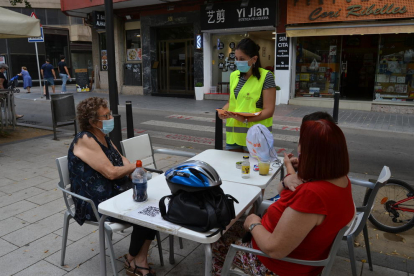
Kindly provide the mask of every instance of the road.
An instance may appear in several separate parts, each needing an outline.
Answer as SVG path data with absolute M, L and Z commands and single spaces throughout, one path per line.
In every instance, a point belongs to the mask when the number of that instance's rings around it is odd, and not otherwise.
M 135 134 L 147 133 L 151 135 L 154 146 L 179 148 L 197 152 L 210 148 L 214 148 L 214 142 L 215 108 L 222 106 L 225 102 L 203 101 L 198 101 L 186 99 L 134 96 L 133 101 L 133 115 Z M 348 128 L 341 126 L 347 140 L 351 164 L 351 172 L 361 174 L 378 175 L 383 165 L 389 166 L 394 177 L 407 181 L 414 185 L 413 163 L 414 149 L 414 135 L 410 134 Z M 16 99 L 18 113 L 26 115 L 19 122 L 40 126 L 52 127 L 50 108 L 50 102 L 32 94 L 21 94 Z M 300 119 L 290 122 L 278 120 L 279 116 L 275 116 L 273 131 L 275 140 L 274 144 L 280 154 L 286 151 L 296 151 L 299 135 Z M 126 137 L 125 107 L 121 103 L 119 110 L 121 117 L 124 137 Z M 92 94 L 83 93 L 75 96 L 76 103 Z M 65 130 L 73 131 L 73 127 L 69 126 Z M 98 96 L 107 97 L 104 93 Z

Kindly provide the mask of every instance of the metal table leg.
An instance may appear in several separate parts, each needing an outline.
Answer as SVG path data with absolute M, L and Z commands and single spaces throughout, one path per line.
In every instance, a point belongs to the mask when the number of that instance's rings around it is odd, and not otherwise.
M 211 276 L 212 264 L 212 253 L 211 244 L 204 244 L 205 258 L 205 276 Z
M 102 276 L 106 276 L 106 265 L 105 246 L 105 226 L 104 224 L 107 217 L 108 216 L 102 215 L 99 222 L 99 233 L 100 253 L 100 275 Z
M 174 237 L 173 235 L 169 235 L 169 244 L 170 250 L 169 263 L 171 264 L 175 264 L 174 251 Z

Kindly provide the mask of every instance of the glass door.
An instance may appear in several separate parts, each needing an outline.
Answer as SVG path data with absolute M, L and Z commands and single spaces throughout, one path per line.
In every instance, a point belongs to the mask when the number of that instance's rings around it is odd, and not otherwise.
M 194 95 L 194 89 L 193 80 L 194 76 L 193 57 L 193 40 L 187 39 L 189 40 L 172 40 L 160 41 L 158 44 L 159 59 L 160 63 L 158 72 L 160 93 L 164 94 L 177 95 Z

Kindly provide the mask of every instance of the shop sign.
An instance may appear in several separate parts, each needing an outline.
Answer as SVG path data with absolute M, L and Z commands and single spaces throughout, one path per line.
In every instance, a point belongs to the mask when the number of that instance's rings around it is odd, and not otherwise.
M 289 38 L 287 38 L 285 33 L 281 34 L 277 34 L 276 47 L 276 70 L 289 70 Z
M 202 6 L 200 11 L 201 15 L 201 30 L 209 30 L 233 28 L 258 27 L 267 26 L 275 26 L 276 18 L 276 0 L 263 0 L 261 1 L 249 1 L 247 7 L 241 6 L 242 1 L 238 1 L 227 3 L 215 3 Z
M 93 27 L 97 29 L 105 29 L 106 24 L 105 17 L 105 12 L 95 11 L 92 13 L 93 21 Z
M 398 0 L 385 1 L 381 0 L 355 0 L 339 1 L 331 0 L 326 1 L 292 0 L 288 2 L 287 12 L 288 10 L 287 20 L 287 24 L 308 23 L 342 21 L 371 20 L 378 19 L 389 19 L 410 18 L 414 17 L 414 1 Z

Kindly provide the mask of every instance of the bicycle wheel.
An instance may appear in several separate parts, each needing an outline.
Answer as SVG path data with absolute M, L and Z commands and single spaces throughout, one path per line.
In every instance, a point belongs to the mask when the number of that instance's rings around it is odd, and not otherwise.
M 414 196 L 414 188 L 402 181 L 395 179 L 389 179 L 386 185 L 379 189 L 378 194 L 377 194 L 368 220 L 378 229 L 390 233 L 399 233 L 411 229 L 414 225 L 414 198 L 398 205 L 398 207 L 403 208 L 411 209 L 412 212 L 397 210 L 391 206 L 401 200 Z M 367 202 L 372 190 L 368 190 L 364 198 L 364 205 Z

